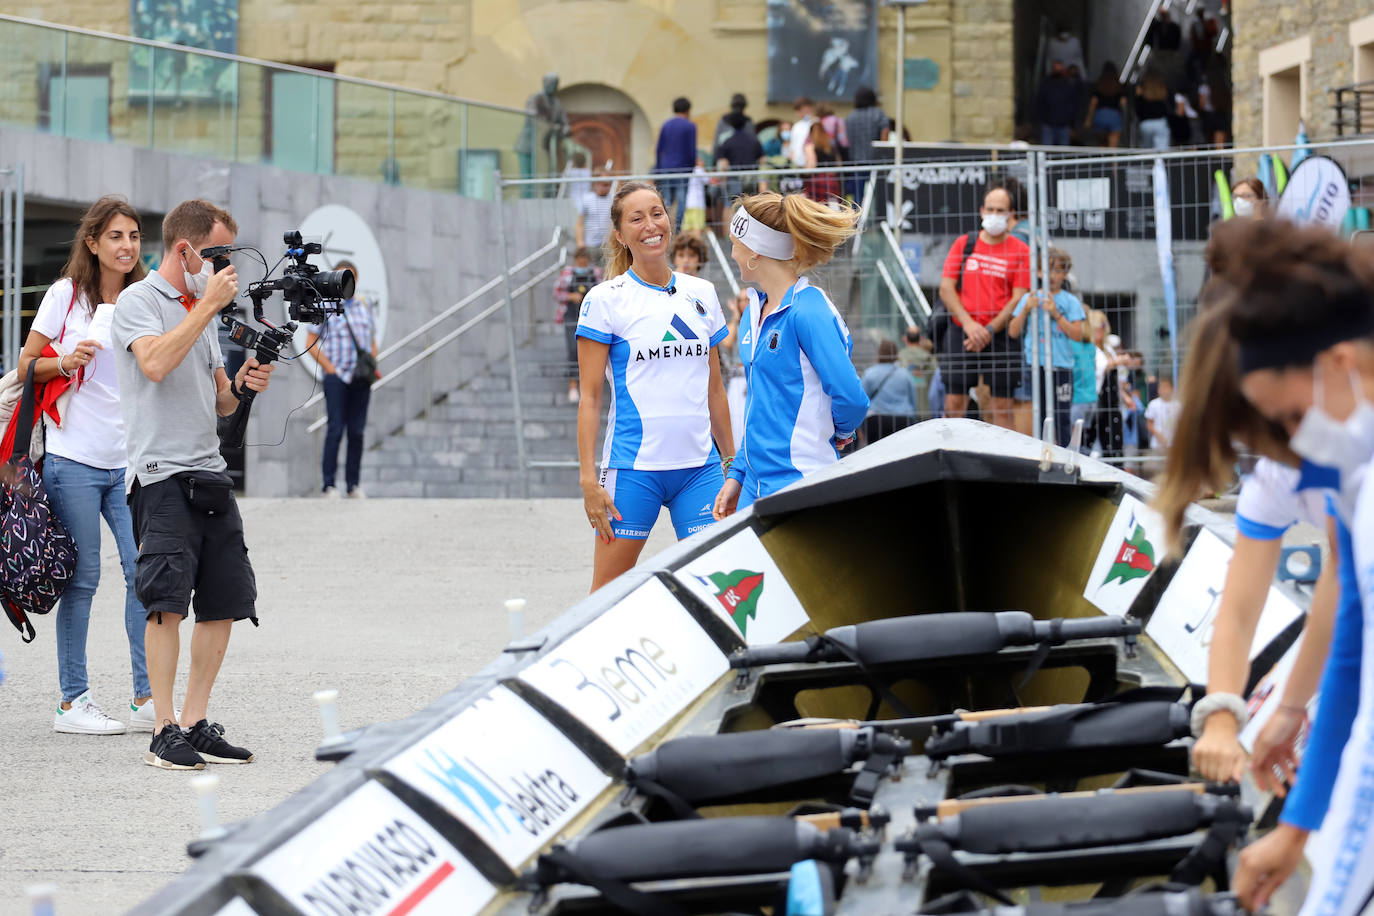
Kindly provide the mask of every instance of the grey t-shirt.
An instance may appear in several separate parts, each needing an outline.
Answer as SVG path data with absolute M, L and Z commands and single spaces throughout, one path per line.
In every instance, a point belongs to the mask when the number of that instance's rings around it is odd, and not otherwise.
M 217 322 L 210 322 L 179 365 L 158 383 L 145 376 L 130 348 L 135 340 L 168 332 L 189 316 L 177 290 L 162 276 L 155 272 L 126 288 L 117 299 L 112 329 L 129 461 L 125 487 L 131 491 L 135 480 L 146 486 L 187 470 L 223 471 L 227 466 L 218 449 L 215 370 L 224 364 L 216 333 Z

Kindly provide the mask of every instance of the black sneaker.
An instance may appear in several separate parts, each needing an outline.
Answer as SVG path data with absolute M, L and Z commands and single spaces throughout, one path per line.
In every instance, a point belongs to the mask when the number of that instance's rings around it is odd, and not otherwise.
M 186 735 L 178 725 L 168 720 L 164 720 L 163 729 L 152 738 L 149 751 L 145 755 L 145 763 L 158 768 L 174 770 L 197 770 L 205 768 L 206 762 L 188 742 Z
M 209 723 L 203 719 L 186 731 L 186 739 L 190 746 L 196 751 L 209 763 L 228 764 L 244 764 L 253 762 L 254 756 L 249 750 L 229 744 L 223 737 L 224 729 L 217 723 Z

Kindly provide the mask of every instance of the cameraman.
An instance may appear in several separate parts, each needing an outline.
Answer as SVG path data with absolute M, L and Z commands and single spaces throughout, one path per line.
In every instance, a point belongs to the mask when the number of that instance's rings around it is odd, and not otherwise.
M 563 325 L 566 343 L 569 381 L 568 400 L 575 405 L 579 400 L 576 328 L 583 299 L 592 287 L 600 283 L 603 279 L 601 269 L 593 264 L 590 250 L 585 247 L 578 247 L 574 255 L 574 265 L 562 268 L 555 286 L 554 295 L 557 307 L 555 322 Z
M 127 483 L 139 553 L 135 578 L 136 593 L 148 612 L 145 639 L 156 725 L 145 763 L 163 769 L 203 769 L 206 763 L 250 763 L 254 755 L 225 741 L 221 725 L 208 723 L 207 705 L 235 620 L 250 619 L 257 625 L 255 578 L 247 557 L 242 522 L 219 449 L 215 417 L 232 414 L 238 406 L 237 389 L 267 390 L 272 367 L 248 358 L 231 384 L 224 370 L 215 319 L 239 292 L 234 267 L 215 273 L 202 248 L 233 244 L 238 226 L 227 212 L 204 200 L 188 200 L 175 207 L 163 220 L 163 256 L 158 271 L 127 287 L 119 297 L 112 325 L 129 459 Z M 179 724 L 174 718 L 172 696 L 179 652 L 179 625 L 194 600 L 196 621 L 192 636 L 189 678 Z

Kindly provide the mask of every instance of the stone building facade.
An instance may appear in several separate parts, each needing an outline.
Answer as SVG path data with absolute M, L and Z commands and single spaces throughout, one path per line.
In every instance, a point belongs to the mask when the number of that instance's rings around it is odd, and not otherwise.
M 1367 0 L 1308 0 L 1302 4 L 1284 0 L 1232 0 L 1231 17 L 1235 33 L 1232 66 L 1235 101 L 1233 128 L 1236 147 L 1246 147 L 1293 143 L 1299 117 L 1305 121 L 1310 139 L 1328 139 L 1337 135 L 1331 89 L 1374 79 L 1374 12 Z M 1369 126 L 1374 126 L 1374 116 L 1366 115 Z
M 767 103 L 767 0 L 239 0 L 239 55 L 327 69 L 342 74 L 520 108 L 546 72 L 560 73 L 564 101 L 577 126 L 577 116 L 616 116 L 627 121 L 627 165 L 637 170 L 651 166 L 655 133 L 679 94 L 692 99 L 699 132 L 708 135 L 734 92 L 744 92 L 754 118 L 791 117 L 790 105 Z M 1013 136 L 1013 0 L 932 0 L 907 12 L 906 54 L 931 78 L 905 93 L 906 125 L 913 141 L 1007 142 Z M 334 156 L 346 174 L 376 175 L 378 150 L 358 148 L 381 121 L 386 98 L 360 91 L 337 100 L 337 123 L 351 122 L 351 149 L 341 135 Z M 6 13 L 119 34 L 129 33 L 129 5 L 85 0 L 17 0 Z M 509 149 L 513 122 L 491 114 L 462 124 L 454 107 L 410 100 L 411 109 L 397 116 L 425 118 L 429 134 L 468 131 L 470 144 Z M 879 102 L 891 114 L 894 109 L 896 12 L 882 7 L 879 25 Z M 401 169 L 452 173 L 450 157 L 419 136 L 400 140 L 395 155 Z M 263 114 L 250 108 L 263 93 L 250 84 L 240 84 L 241 108 L 224 116 L 238 119 L 238 159 L 251 159 Z M 32 90 L 31 60 L 9 58 L 4 65 L 6 84 Z M 112 134 L 123 115 L 130 93 L 112 91 Z M 116 85 L 124 62 L 108 62 Z M 212 117 L 203 129 L 211 136 L 217 131 Z M 11 108 L 27 102 L 11 97 L 5 104 Z M 148 130 L 136 122 L 129 130 Z

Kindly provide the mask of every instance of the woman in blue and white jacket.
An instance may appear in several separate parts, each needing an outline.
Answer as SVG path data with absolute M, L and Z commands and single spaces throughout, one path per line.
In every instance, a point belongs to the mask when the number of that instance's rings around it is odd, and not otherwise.
M 835 250 L 853 235 L 859 214 L 851 208 L 835 209 L 799 195 L 764 193 L 743 198 L 731 221 L 732 255 L 746 284 L 754 284 L 741 324 L 739 353 L 748 381 L 743 444 L 715 501 L 715 518 L 722 518 L 839 459 L 838 449 L 851 442 L 870 405 L 851 360 L 852 341 L 846 324 L 825 292 L 811 285 L 802 272 L 827 262 Z

